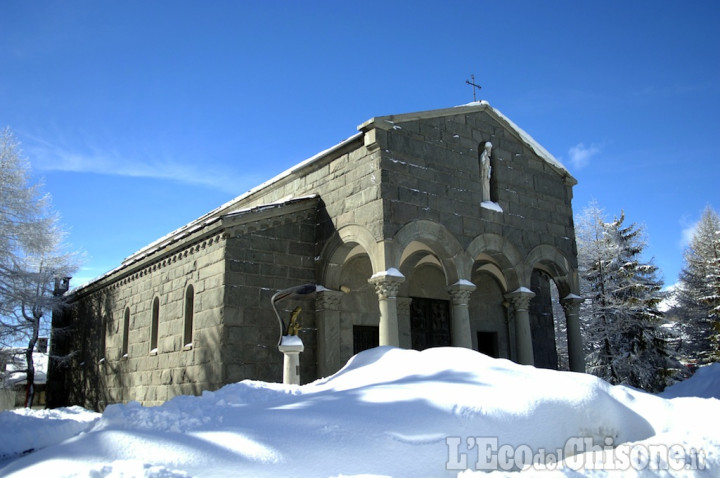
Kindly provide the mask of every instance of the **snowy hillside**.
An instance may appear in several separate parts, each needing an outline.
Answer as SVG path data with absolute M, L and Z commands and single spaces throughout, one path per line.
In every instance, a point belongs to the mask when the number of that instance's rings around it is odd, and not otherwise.
M 574 469 L 589 475 L 598 455 L 582 454 L 593 446 L 615 461 L 602 466 L 627 474 L 638 468 L 641 473 L 684 476 L 716 476 L 720 475 L 720 400 L 682 397 L 668 400 L 623 387 L 614 387 L 589 375 L 543 370 L 494 359 L 466 349 L 436 348 L 421 352 L 383 347 L 358 354 L 336 375 L 301 387 L 245 381 L 199 397 L 178 397 L 159 407 L 142 407 L 138 404 L 112 405 L 85 433 L 11 461 L 0 472 L 4 476 L 132 476 L 177 477 L 181 476 L 314 477 L 359 475 L 409 477 L 474 475 L 473 469 L 514 471 L 538 461 L 563 470 L 549 476 L 576 476 Z M 34 429 L 38 437 L 45 433 L 41 421 L 16 425 Z M 0 456 L 10 437 L 0 435 Z M 560 467 L 556 459 L 573 455 Z M 537 474 L 539 463 L 528 471 Z M 7 421 L 0 432 L 8 434 Z

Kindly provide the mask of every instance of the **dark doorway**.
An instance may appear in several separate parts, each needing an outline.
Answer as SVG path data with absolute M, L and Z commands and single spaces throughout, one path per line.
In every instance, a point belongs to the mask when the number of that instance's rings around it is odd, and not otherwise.
M 412 348 L 416 350 L 423 350 L 430 347 L 447 346 L 451 346 L 450 323 L 450 314 L 449 301 L 436 299 L 418 298 L 412 298 L 410 314 L 411 328 Z
M 547 274 L 539 270 L 534 269 L 531 276 L 531 290 L 536 294 L 530 302 L 528 312 L 529 312 L 535 367 L 558 370 L 558 357 L 555 336 L 555 328 L 550 283 L 551 279 Z
M 498 336 L 497 332 L 482 332 L 478 331 L 477 334 L 477 338 L 478 350 L 479 352 L 494 358 L 498 358 Z
M 353 325 L 353 354 L 357 354 L 361 352 L 379 346 L 379 327 L 375 326 L 367 326 Z

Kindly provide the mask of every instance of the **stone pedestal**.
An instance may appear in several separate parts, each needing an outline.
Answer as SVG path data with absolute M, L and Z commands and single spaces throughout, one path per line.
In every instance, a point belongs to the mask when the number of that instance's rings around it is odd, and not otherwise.
M 295 336 L 283 336 L 280 344 L 278 347 L 280 351 L 284 354 L 283 377 L 283 383 L 299 385 L 300 383 L 300 366 L 299 355 L 304 349 L 304 345 L 299 337 Z

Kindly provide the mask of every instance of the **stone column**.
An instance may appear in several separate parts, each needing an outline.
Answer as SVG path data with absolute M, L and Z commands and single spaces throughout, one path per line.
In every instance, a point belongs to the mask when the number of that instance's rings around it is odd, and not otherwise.
M 570 371 L 580 372 L 585 373 L 585 364 L 579 316 L 579 312 L 580 306 L 585 299 L 574 294 L 570 294 L 560 301 L 565 313 L 567 328 L 567 335 L 569 362 Z
M 528 365 L 534 365 L 534 356 L 528 308 L 530 300 L 536 295 L 532 291 L 524 287 L 504 296 L 509 300 L 514 311 L 517 352 L 518 363 Z
M 323 290 L 316 293 L 315 303 L 317 327 L 317 370 L 318 378 L 326 377 L 338 371 L 341 365 L 340 360 L 340 346 L 341 342 L 340 333 L 340 307 L 341 299 L 344 294 L 342 292 L 333 290 Z
M 380 312 L 379 331 L 379 346 L 387 345 L 399 347 L 399 336 L 397 302 L 397 294 L 402 283 L 406 278 L 398 271 L 394 269 L 373 275 L 368 281 L 370 284 L 374 285 L 378 295 Z
M 469 312 L 468 305 L 470 296 L 476 288 L 474 284 L 468 281 L 459 281 L 447 288 L 452 300 L 451 344 L 456 347 L 463 347 L 472 349 L 472 341 Z
M 412 299 L 408 297 L 398 297 L 396 300 L 397 304 L 398 316 L 399 338 L 399 343 L 401 348 L 410 349 L 412 348 L 412 341 L 410 317 L 410 308 Z

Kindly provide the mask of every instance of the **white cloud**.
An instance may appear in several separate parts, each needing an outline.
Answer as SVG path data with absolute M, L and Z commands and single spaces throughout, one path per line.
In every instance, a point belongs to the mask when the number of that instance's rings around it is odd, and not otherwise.
M 68 148 L 34 138 L 33 144 L 25 147 L 34 167 L 39 170 L 90 173 L 142 178 L 152 178 L 208 187 L 235 194 L 239 194 L 254 186 L 260 178 L 248 175 L 241 176 L 234 172 L 200 162 L 177 160 L 166 155 L 152 154 L 147 152 L 128 154 L 91 147 L 82 152 L 73 151 Z
M 601 149 L 597 144 L 592 144 L 586 147 L 584 143 L 581 142 L 569 149 L 568 153 L 570 162 L 575 169 L 581 169 L 585 167 L 589 164 L 591 158 L 601 152 Z

